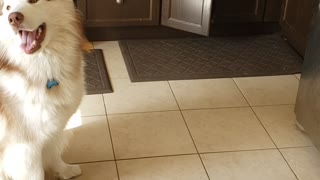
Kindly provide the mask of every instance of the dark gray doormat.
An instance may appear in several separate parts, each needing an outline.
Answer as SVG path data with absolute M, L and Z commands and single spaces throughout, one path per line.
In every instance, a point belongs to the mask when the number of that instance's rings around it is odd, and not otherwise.
M 282 38 L 279 34 L 274 34 L 270 35 L 249 36 L 233 37 L 196 38 L 178 39 L 164 39 L 142 40 L 130 40 L 120 41 L 120 46 L 132 82 L 146 81 L 169 80 L 195 79 L 206 78 L 223 78 L 238 77 L 259 76 L 280 75 L 300 73 L 302 65 L 302 59 Z
M 87 94 L 94 94 L 109 93 L 113 92 L 109 77 L 107 72 L 105 63 L 103 53 L 101 49 L 94 49 L 90 54 L 86 54 L 85 57 L 86 66 L 85 70 L 86 78 L 86 84 Z

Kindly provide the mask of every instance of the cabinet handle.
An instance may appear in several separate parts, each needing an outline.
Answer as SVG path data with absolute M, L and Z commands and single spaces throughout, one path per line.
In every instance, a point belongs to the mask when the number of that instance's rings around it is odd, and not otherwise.
M 123 0 L 116 0 L 116 3 L 120 5 L 123 4 Z

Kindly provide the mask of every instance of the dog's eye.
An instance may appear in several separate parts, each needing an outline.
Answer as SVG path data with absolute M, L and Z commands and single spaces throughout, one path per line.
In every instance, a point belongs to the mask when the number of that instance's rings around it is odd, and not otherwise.
M 11 8 L 12 7 L 8 5 L 7 7 L 6 5 L 6 9 L 9 11 Z
M 29 1 L 27 2 L 32 4 L 37 2 L 39 0 L 27 0 Z

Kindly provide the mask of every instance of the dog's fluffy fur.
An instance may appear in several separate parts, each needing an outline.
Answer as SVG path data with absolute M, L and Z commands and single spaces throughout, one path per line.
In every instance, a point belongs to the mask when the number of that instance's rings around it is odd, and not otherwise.
M 63 131 L 69 119 L 77 109 L 85 92 L 84 88 L 83 51 L 91 50 L 91 45 L 84 37 L 78 13 L 75 8 L 72 0 L 1 0 L 0 33 L 0 179 L 27 180 L 44 180 L 44 170 L 50 169 L 58 173 L 61 178 L 66 179 L 79 175 L 81 171 L 78 166 L 65 164 L 61 158 L 62 151 L 65 143 L 63 136 Z M 35 31 L 42 23 L 46 23 L 45 37 L 39 49 L 31 53 L 27 53 L 21 46 L 22 39 L 19 35 L 21 29 L 27 31 Z M 8 20 L 10 13 L 19 12 L 24 16 L 23 22 L 15 27 Z M 53 79 L 57 80 L 60 85 L 47 89 L 47 82 Z

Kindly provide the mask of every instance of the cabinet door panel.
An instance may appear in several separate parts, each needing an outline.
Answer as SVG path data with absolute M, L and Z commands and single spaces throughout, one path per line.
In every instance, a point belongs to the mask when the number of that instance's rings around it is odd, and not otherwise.
M 237 22 L 262 22 L 263 20 L 265 4 L 265 0 L 217 0 L 214 5 L 214 22 L 220 23 Z
M 281 13 L 281 9 L 283 2 L 283 0 L 267 0 L 266 2 L 264 16 L 264 22 L 279 22 Z
M 314 10 L 318 7 L 317 2 L 317 0 L 285 0 L 285 3 L 283 4 L 282 17 L 280 21 L 282 31 L 283 35 L 287 38 L 288 41 L 303 57 L 305 50 L 308 36 L 310 28 L 310 24 L 313 14 Z
M 136 0 L 122 0 L 122 4 L 118 4 L 116 0 L 84 0 L 85 2 L 86 9 L 85 13 L 85 17 L 86 25 L 91 27 L 102 26 L 106 27 L 111 26 L 126 26 L 149 25 L 158 25 L 159 23 L 160 0 L 139 0 L 139 2 Z
M 161 24 L 167 26 L 186 31 L 204 35 L 208 35 L 209 33 L 212 0 L 162 0 L 162 11 Z

